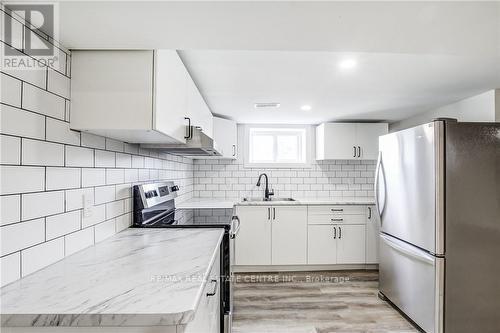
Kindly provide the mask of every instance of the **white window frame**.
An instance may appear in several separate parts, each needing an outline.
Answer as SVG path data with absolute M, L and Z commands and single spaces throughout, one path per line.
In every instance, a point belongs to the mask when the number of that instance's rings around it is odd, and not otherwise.
M 280 125 L 246 124 L 244 130 L 244 167 L 247 168 L 311 168 L 312 144 L 312 125 Z M 280 163 L 276 162 L 262 163 L 254 163 L 250 162 L 250 128 L 269 129 L 269 130 L 276 129 L 301 129 L 305 130 L 305 163 Z

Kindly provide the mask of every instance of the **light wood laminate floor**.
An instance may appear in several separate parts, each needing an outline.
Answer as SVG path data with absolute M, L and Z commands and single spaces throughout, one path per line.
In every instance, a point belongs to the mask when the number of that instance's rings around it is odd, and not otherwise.
M 331 271 L 325 272 L 259 273 L 236 274 L 234 286 L 234 302 L 233 333 L 328 333 L 332 332 L 353 333 L 387 333 L 418 332 L 413 326 L 388 304 L 378 298 L 378 273 L 374 271 Z

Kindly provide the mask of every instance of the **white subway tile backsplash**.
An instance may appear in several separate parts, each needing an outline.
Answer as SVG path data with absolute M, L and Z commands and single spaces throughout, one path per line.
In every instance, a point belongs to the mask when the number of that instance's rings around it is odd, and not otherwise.
M 115 186 L 116 188 L 116 200 L 128 198 L 132 197 L 132 189 L 131 184 L 121 184 Z
M 105 185 L 106 183 L 106 171 L 105 169 L 83 168 L 82 171 L 82 187 L 98 186 Z
M 103 204 L 102 205 L 94 206 L 92 210 L 92 214 L 89 216 L 82 216 L 82 228 L 84 228 L 103 222 L 106 218 L 106 206 L 107 205 Z
M 41 89 L 31 85 L 25 84 L 23 88 L 22 108 L 56 118 L 64 120 L 65 116 L 65 102 L 64 98 L 58 96 L 53 94 L 48 93 Z
M 103 137 L 95 135 L 85 132 L 81 132 L 81 145 L 85 147 L 96 148 L 101 149 L 105 149 L 105 137 Z
M 115 161 L 115 152 L 106 151 L 102 150 L 96 150 L 95 153 L 95 166 L 98 167 L 103 167 L 114 168 L 116 164 Z
M 11 69 L 7 67 L 3 67 L 2 71 L 18 79 L 32 84 L 41 88 L 45 88 L 46 80 L 46 69 L 42 68 L 33 70 L 17 69 Z M 32 58 L 24 55 L 21 52 L 15 51 L 15 56 L 21 61 L 32 61 Z M 4 44 L 0 42 L 1 47 L 2 45 L 2 50 L 0 50 L 1 54 L 6 54 L 2 52 Z
M 65 191 L 65 197 L 66 211 L 69 211 L 83 208 L 84 196 L 85 195 L 86 195 L 93 199 L 94 197 L 94 188 L 92 187 L 88 187 L 90 188 L 86 188 L 70 190 Z M 92 204 L 94 203 L 92 200 Z
M 43 192 L 39 193 L 23 194 L 21 199 L 22 205 L 22 220 L 26 220 L 60 213 L 64 212 L 64 191 L 54 191 L 52 192 Z
M 138 170 L 136 169 L 125 169 L 124 172 L 124 181 L 127 183 L 137 182 L 139 178 L 138 175 Z
M 46 218 L 46 239 L 48 240 L 56 238 L 75 231 L 79 230 L 81 226 L 81 210 L 76 210 L 71 212 L 50 216 Z
M 0 164 L 10 164 L 19 165 L 21 157 L 21 138 L 4 135 L 0 135 Z
M 93 228 L 87 228 L 71 234 L 65 236 L 65 255 L 67 256 L 79 251 L 94 244 L 94 232 Z
M 110 237 L 115 234 L 115 219 L 111 219 L 111 220 L 106 221 L 95 226 L 95 241 L 96 243 Z
M 131 226 L 132 222 L 132 215 L 129 213 L 117 217 L 115 220 L 116 222 L 116 232 L 119 232 Z
M 0 166 L 0 195 L 10 194 L 43 191 L 45 187 L 45 167 L 12 166 Z
M 110 202 L 115 200 L 115 185 L 108 185 L 110 186 L 105 186 L 95 187 L 94 192 L 95 190 L 95 204 L 100 204 Z
M 0 105 L 0 133 L 44 140 L 45 136 L 45 119 L 43 116 L 6 105 Z
M 21 81 L 5 74 L 0 72 L 1 77 L 0 86 L 1 84 L 0 101 L 3 103 L 11 105 L 17 107 L 21 107 Z
M 121 168 L 131 168 L 131 155 L 129 154 L 120 153 L 116 153 L 116 167 Z
M 0 196 L 0 225 L 3 225 L 18 222 L 20 221 L 20 195 L 11 195 L 7 196 Z
M 46 172 L 46 190 L 52 190 L 67 189 L 76 188 L 80 187 L 81 183 L 81 169 L 77 168 L 67 168 L 47 167 Z
M 50 91 L 65 98 L 69 99 L 70 95 L 70 79 L 64 75 L 51 69 L 48 69 L 47 87 L 48 91 Z
M 35 165 L 42 166 L 40 165 L 51 166 L 64 166 L 64 145 L 60 144 L 36 140 L 26 139 L 22 139 L 22 165 Z
M 43 218 L 41 219 L 33 220 L 0 227 L 1 246 L 0 244 L 1 252 L 1 256 L 9 254 L 45 241 L 45 223 Z
M 19 279 L 21 276 L 21 266 L 20 268 L 21 261 L 20 256 L 20 252 L 17 252 L 10 255 L 0 258 L 1 275 L 0 286 L 4 286 L 14 281 Z
M 140 156 L 134 156 L 136 155 L 132 156 L 132 168 L 144 168 L 144 157 Z
M 22 275 L 23 277 L 36 271 L 44 267 L 60 260 L 64 257 L 64 238 L 59 238 L 21 251 L 22 261 Z
M 106 204 L 106 219 L 108 219 L 116 217 L 125 213 L 125 204 L 124 200 L 119 200 L 117 201 L 111 202 Z
M 124 181 L 124 170 L 122 169 L 106 169 L 106 184 L 116 184 L 123 183 Z
M 50 118 L 46 118 L 46 140 L 51 141 L 74 145 L 80 145 L 80 132 L 70 130 L 68 121 L 66 122 Z
M 94 151 L 93 149 L 78 147 L 70 146 L 66 146 L 65 156 L 65 160 L 66 166 L 75 167 L 94 167 Z
M 108 138 L 106 138 L 106 149 L 110 151 L 121 152 L 125 151 L 124 150 L 124 143 L 120 141 L 115 140 Z

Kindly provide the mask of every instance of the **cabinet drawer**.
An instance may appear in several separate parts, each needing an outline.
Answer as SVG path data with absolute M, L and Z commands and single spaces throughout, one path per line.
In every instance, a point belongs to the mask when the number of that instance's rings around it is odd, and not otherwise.
M 360 205 L 320 205 L 316 206 L 308 206 L 308 215 L 321 215 L 336 214 L 340 214 L 357 215 L 366 214 L 366 206 Z
M 316 225 L 335 224 L 366 224 L 366 215 L 349 215 L 331 214 L 329 215 L 308 215 L 308 224 Z

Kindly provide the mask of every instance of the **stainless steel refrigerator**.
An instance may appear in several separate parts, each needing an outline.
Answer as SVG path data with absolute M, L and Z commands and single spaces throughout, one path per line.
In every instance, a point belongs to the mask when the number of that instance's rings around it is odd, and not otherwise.
M 379 157 L 376 173 L 375 190 L 377 207 L 380 217 L 380 296 L 391 302 L 427 333 L 465 333 L 476 332 L 487 333 L 500 332 L 500 123 L 462 123 L 451 120 L 437 120 L 430 123 L 381 136 L 379 140 Z

